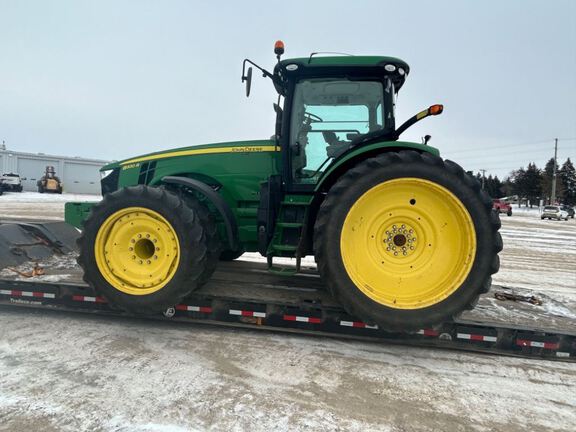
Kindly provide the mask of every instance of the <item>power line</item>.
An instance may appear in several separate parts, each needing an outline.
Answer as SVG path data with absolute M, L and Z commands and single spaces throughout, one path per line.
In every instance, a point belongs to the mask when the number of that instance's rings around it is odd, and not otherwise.
M 518 150 L 509 150 L 511 151 L 506 151 L 490 153 L 482 156 L 482 158 L 492 158 L 504 156 L 508 155 L 515 156 L 519 154 Z M 538 153 L 549 153 L 551 149 L 541 149 L 537 150 L 531 150 L 527 155 Z M 444 151 L 446 152 L 441 152 L 442 154 L 449 155 L 457 154 L 459 152 Z M 462 159 L 469 157 L 476 157 L 473 155 L 467 155 L 465 156 L 458 156 Z M 524 153 L 525 155 L 528 153 Z
M 549 140 L 545 140 L 529 142 L 520 143 L 512 144 L 503 144 L 492 146 L 481 146 L 468 149 L 457 150 L 451 153 L 457 154 L 458 153 L 463 153 L 480 152 L 491 149 L 514 148 L 520 147 L 524 147 L 534 145 L 539 145 L 548 143 L 552 146 L 554 140 L 553 139 Z M 559 141 L 571 141 L 576 139 L 559 139 Z

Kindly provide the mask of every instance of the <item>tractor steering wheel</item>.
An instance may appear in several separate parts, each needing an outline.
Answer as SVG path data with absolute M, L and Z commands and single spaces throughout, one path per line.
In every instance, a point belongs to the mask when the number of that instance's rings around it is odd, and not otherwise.
M 308 118 L 312 121 L 310 122 L 323 122 L 323 119 L 320 117 L 318 115 L 307 112 L 305 112 L 304 115 L 310 117 Z

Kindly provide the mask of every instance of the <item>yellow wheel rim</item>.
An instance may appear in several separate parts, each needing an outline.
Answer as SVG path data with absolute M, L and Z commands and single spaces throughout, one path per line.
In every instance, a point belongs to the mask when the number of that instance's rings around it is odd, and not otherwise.
M 130 207 L 118 211 L 108 217 L 98 230 L 94 249 L 97 267 L 108 283 L 121 292 L 133 295 L 145 295 L 153 293 L 163 288 L 173 277 L 178 267 L 180 252 L 180 248 L 178 238 L 172 225 L 158 213 L 150 209 L 139 207 Z
M 359 198 L 349 211 L 343 225 L 340 242 L 341 254 L 346 271 L 358 289 L 371 299 L 385 306 L 397 309 L 419 309 L 439 303 L 457 290 L 468 276 L 473 265 L 476 251 L 476 236 L 472 218 L 460 200 L 447 189 L 433 182 L 416 178 L 402 178 L 384 182 L 370 189 Z

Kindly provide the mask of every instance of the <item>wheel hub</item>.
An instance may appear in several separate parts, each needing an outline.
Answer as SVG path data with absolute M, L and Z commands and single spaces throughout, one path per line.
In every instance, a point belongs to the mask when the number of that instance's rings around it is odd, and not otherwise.
M 383 241 L 386 247 L 386 252 L 393 257 L 406 257 L 415 252 L 417 239 L 414 228 L 406 222 L 401 224 L 391 224 L 385 231 L 385 236 Z

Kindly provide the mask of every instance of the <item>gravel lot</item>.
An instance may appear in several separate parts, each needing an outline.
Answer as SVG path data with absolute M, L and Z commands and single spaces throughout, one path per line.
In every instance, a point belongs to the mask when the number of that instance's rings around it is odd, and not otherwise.
M 576 364 L 482 355 L 230 329 L 36 311 L 0 309 L 0 431 L 60 430 L 127 431 L 359 430 L 366 431 L 572 431 L 576 422 Z M 501 270 L 494 282 L 526 288 L 572 302 L 576 297 L 576 222 L 540 221 L 537 212 L 515 212 L 515 217 L 503 217 L 504 248 Z M 62 217 L 63 200 L 79 197 L 26 194 L 7 194 L 0 198 L 0 218 L 43 217 L 50 206 L 53 219 Z

